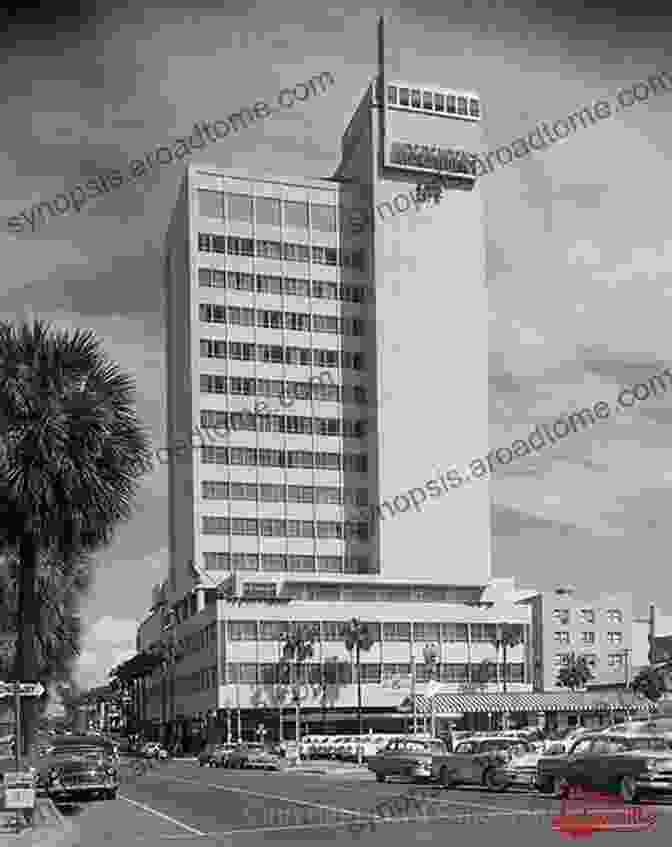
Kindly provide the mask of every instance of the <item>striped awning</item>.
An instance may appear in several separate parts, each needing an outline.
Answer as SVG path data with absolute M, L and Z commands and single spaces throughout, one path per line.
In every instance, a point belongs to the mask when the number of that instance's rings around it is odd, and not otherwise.
M 590 692 L 559 692 L 551 693 L 444 694 L 439 693 L 434 696 L 434 709 L 437 716 L 449 716 L 458 713 L 546 712 L 629 711 L 650 711 L 652 706 L 648 701 L 639 699 L 631 692 L 608 693 Z M 416 695 L 416 709 L 419 714 L 429 714 L 431 710 L 430 699 L 422 695 Z M 413 702 L 411 697 L 406 697 L 398 707 L 401 712 L 411 713 Z

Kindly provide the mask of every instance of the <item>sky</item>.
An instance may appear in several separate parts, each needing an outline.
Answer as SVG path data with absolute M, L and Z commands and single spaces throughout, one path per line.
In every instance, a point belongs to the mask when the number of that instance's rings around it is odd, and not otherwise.
M 375 70 L 377 16 L 383 13 L 399 47 L 399 63 L 422 82 L 479 91 L 484 107 L 486 136 L 490 150 L 530 131 L 540 121 L 554 121 L 657 72 L 672 69 L 669 53 L 670 21 L 646 3 L 610 5 L 609 10 L 572 2 L 442 4 L 423 1 L 376 8 L 348 1 L 340 5 L 302 1 L 132 5 L 130 10 L 100 2 L 59 4 L 59 13 L 18 9 L 1 20 L 3 122 L 0 211 L 3 278 L 0 284 L 0 320 L 40 317 L 62 328 L 91 327 L 109 355 L 137 378 L 137 409 L 158 447 L 165 443 L 165 366 L 161 266 L 162 245 L 184 166 L 164 166 L 136 184 L 124 186 L 38 228 L 15 234 L 6 219 L 44 200 L 190 132 L 195 120 L 214 120 L 328 70 L 336 83 L 322 94 L 193 154 L 189 161 L 250 171 L 313 177 L 331 176 L 338 162 L 340 137 Z M 659 94 L 483 179 L 486 210 L 489 311 L 490 448 L 527 436 L 536 424 L 601 400 L 613 403 L 619 390 L 672 366 L 672 241 L 668 200 L 672 192 L 672 90 Z M 567 583 L 587 592 L 631 590 L 639 614 L 654 600 L 664 613 L 672 614 L 672 580 L 668 560 L 672 498 L 672 390 L 521 463 L 501 469 L 491 484 L 493 576 L 515 576 L 519 585 L 547 590 Z M 143 479 L 132 520 L 120 528 L 112 545 L 98 554 L 95 584 L 82 609 L 87 634 L 77 672 L 80 685 L 102 684 L 113 666 L 134 653 L 136 626 L 149 607 L 152 586 L 167 576 L 167 469 L 161 465 Z

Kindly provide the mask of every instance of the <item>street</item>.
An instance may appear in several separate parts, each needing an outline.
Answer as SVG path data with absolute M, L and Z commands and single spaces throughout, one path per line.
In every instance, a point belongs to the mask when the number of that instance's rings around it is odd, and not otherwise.
M 551 818 L 560 811 L 560 801 L 528 790 L 493 793 L 473 788 L 433 791 L 403 783 L 378 784 L 368 772 L 356 776 L 268 773 L 200 768 L 192 761 L 169 761 L 143 776 L 123 782 L 117 800 L 92 802 L 64 811 L 80 828 L 79 847 L 127 847 L 136 843 L 154 847 L 176 847 L 197 844 L 207 847 L 254 847 L 270 840 L 277 844 L 329 842 L 341 845 L 364 841 L 372 847 L 434 841 L 446 844 L 457 836 L 461 845 L 484 845 L 503 838 L 505 844 L 559 844 L 560 834 L 551 830 Z M 647 839 L 644 844 L 670 843 L 672 836 L 672 800 L 658 805 L 656 831 L 626 834 L 629 839 Z M 431 792 L 433 799 L 424 805 L 405 800 L 413 790 L 426 799 Z M 392 801 L 398 812 L 384 811 L 380 805 Z M 364 821 L 380 815 L 373 831 Z M 356 833 L 353 821 L 359 821 Z M 609 833 L 616 838 L 623 833 Z

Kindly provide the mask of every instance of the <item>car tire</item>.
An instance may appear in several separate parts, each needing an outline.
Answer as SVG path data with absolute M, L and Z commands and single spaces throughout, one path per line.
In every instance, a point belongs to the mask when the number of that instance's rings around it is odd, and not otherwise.
M 552 784 L 552 792 L 554 796 L 558 797 L 563 798 L 567 796 L 569 792 L 569 783 L 565 778 L 561 777 L 554 777 Z
M 553 779 L 546 778 L 536 783 L 535 782 L 535 786 L 540 793 L 547 794 L 553 794 Z
M 441 767 L 439 774 L 439 779 L 440 783 L 443 788 L 450 788 L 454 786 L 454 781 L 448 768 L 445 765 Z
M 619 792 L 621 798 L 625 804 L 634 804 L 638 802 L 637 797 L 637 789 L 636 782 L 633 776 L 629 775 L 624 775 L 620 780 L 620 785 Z
M 385 783 L 387 780 L 384 774 L 380 773 L 376 773 L 376 781 L 380 783 Z
M 115 800 L 117 796 L 117 789 L 113 789 L 106 792 L 105 793 L 104 798 L 107 800 Z
M 490 768 L 485 771 L 483 778 L 483 783 L 486 788 L 491 792 L 501 790 L 500 784 L 496 781 L 495 776 L 495 772 L 494 768 Z

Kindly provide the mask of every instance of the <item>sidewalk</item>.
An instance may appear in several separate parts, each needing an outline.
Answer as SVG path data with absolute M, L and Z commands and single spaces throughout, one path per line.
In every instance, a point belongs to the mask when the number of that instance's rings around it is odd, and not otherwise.
M 51 800 L 37 797 L 33 821 L 33 826 L 25 828 L 18 834 L 15 830 L 15 812 L 5 810 L 3 799 L 0 797 L 0 842 L 15 847 L 32 847 L 36 845 L 43 847 L 79 847 L 78 827 L 69 820 L 64 819 Z

